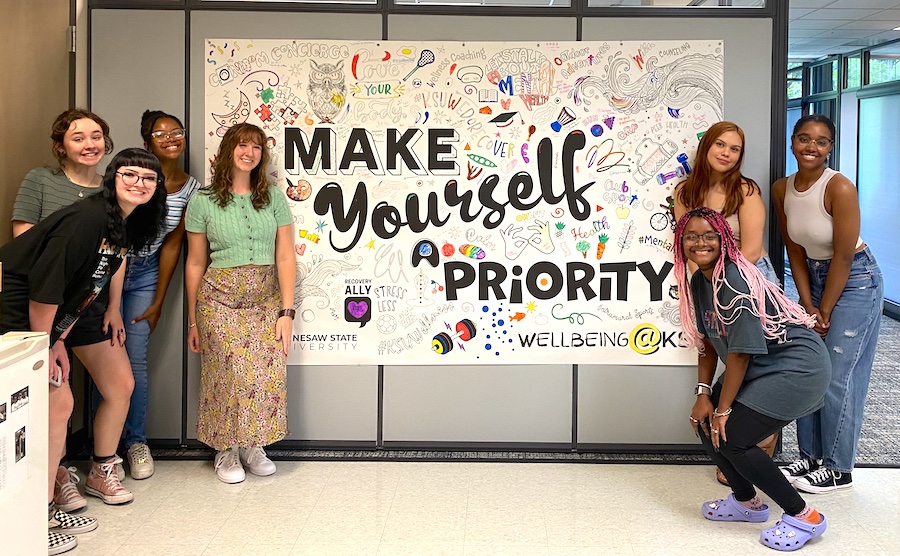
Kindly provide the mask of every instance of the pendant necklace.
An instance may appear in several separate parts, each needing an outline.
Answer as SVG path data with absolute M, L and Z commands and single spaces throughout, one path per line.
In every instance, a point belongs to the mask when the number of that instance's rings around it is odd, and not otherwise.
M 90 185 L 86 186 L 77 183 L 70 178 L 68 174 L 63 167 L 63 173 L 68 180 L 79 188 L 78 197 L 80 198 L 84 198 L 84 191 L 85 187 L 91 187 Z M 90 183 L 92 183 L 94 178 L 92 178 Z

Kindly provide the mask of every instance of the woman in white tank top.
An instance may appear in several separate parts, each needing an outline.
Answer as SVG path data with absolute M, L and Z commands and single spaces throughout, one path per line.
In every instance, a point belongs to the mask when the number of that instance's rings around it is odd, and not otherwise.
M 766 211 L 759 186 L 753 180 L 740 173 L 744 154 L 744 131 L 734 122 L 722 121 L 712 125 L 700 139 L 692 173 L 687 178 L 676 186 L 674 197 L 674 215 L 677 222 L 689 210 L 701 207 L 707 207 L 720 212 L 730 226 L 741 253 L 746 259 L 755 264 L 769 281 L 780 285 L 770 259 L 763 246 Z M 771 457 L 774 453 L 778 437 L 774 434 L 759 444 Z M 727 485 L 727 480 L 718 468 L 715 475 L 720 483 Z
M 800 303 L 816 320 L 816 330 L 824 339 L 831 358 L 833 373 L 824 408 L 809 416 L 797 420 L 800 459 L 781 469 L 799 490 L 816 493 L 851 487 L 856 451 L 863 420 L 863 411 L 878 338 L 883 302 L 883 279 L 877 263 L 860 236 L 860 210 L 856 188 L 849 179 L 827 166 L 834 145 L 835 127 L 829 118 L 820 114 L 801 117 L 794 128 L 790 146 L 799 166 L 796 173 L 774 183 L 772 193 Z

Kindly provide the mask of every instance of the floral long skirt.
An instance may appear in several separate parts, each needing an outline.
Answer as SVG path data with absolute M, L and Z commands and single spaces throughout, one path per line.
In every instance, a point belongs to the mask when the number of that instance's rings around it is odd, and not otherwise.
M 274 266 L 243 266 L 232 268 L 209 268 L 205 274 L 198 294 L 197 325 L 201 341 L 201 378 L 198 414 L 198 439 L 218 451 L 234 446 L 264 446 L 282 439 L 288 434 L 287 415 L 286 358 L 275 339 L 275 325 L 281 305 Z

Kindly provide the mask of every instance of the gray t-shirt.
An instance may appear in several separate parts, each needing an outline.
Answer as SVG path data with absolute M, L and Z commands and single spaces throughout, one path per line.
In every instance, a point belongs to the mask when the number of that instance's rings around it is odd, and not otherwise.
M 827 349 L 820 337 L 812 330 L 800 325 L 787 325 L 787 339 L 783 342 L 766 338 L 759 318 L 750 312 L 750 300 L 743 300 L 721 315 L 729 320 L 736 315 L 734 322 L 725 326 L 716 316 L 712 296 L 712 285 L 701 272 L 695 272 L 690 283 L 694 299 L 698 330 L 711 342 L 720 359 L 724 362 L 728 353 L 743 353 L 751 355 L 743 383 L 736 397 L 736 401 L 760 413 L 779 420 L 790 421 L 811 413 L 824 406 L 824 395 L 831 378 L 831 364 Z M 749 287 L 733 263 L 729 261 L 726 265 L 725 280 L 738 292 L 749 293 Z M 720 306 L 727 306 L 737 295 L 724 284 L 719 292 Z M 767 314 L 774 314 L 773 308 L 767 304 Z
M 84 187 L 71 182 L 60 168 L 39 167 L 30 171 L 23 180 L 16 197 L 11 220 L 36 224 L 61 208 L 66 207 L 81 199 L 102 191 L 100 187 Z

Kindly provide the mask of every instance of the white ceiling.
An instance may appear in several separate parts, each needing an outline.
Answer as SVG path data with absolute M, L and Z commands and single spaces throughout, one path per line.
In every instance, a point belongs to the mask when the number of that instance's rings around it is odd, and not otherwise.
M 892 30 L 900 26 L 900 0 L 789 0 L 790 15 L 788 52 L 790 60 L 809 61 L 832 55 L 850 52 L 900 38 L 900 31 Z

